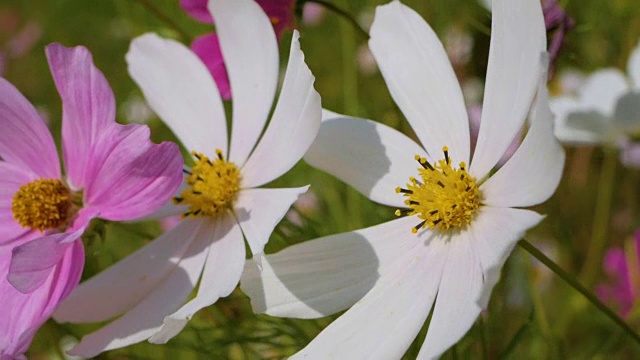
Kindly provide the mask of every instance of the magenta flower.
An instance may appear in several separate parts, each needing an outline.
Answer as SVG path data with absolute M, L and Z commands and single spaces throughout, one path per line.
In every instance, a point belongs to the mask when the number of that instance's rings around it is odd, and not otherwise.
M 48 318 L 58 305 L 78 284 L 84 263 L 84 251 L 80 237 L 92 219 L 98 217 L 109 220 L 131 220 L 151 213 L 168 201 L 177 189 L 182 179 L 182 160 L 177 145 L 170 143 L 154 144 L 150 141 L 148 127 L 140 125 L 120 125 L 115 122 L 115 102 L 113 93 L 101 72 L 94 67 L 91 54 L 85 47 L 66 48 L 57 43 L 46 47 L 46 54 L 54 80 L 63 102 L 62 143 L 66 176 L 62 174 L 55 144 L 45 124 L 34 108 L 20 92 L 6 80 L 0 78 L 0 180 L 0 325 L 0 358 L 20 357 L 27 349 L 36 331 Z
M 605 255 L 603 263 L 603 268 L 608 278 L 609 282 L 598 285 L 596 292 L 599 298 L 603 301 L 607 303 L 615 304 L 620 314 L 625 317 L 628 316 L 637 300 L 640 298 L 640 231 L 636 231 L 634 238 L 629 240 L 624 249 L 620 247 L 613 247 L 609 249 Z
M 209 33 L 198 37 L 192 42 L 191 47 L 192 51 L 199 57 L 206 66 L 212 75 L 219 89 L 220 94 L 223 100 L 231 100 L 231 90 L 228 76 L 218 38 L 215 33 Z M 292 29 L 295 25 L 295 18 L 294 14 L 295 0 L 256 0 L 271 21 L 278 40 L 281 38 L 283 32 L 288 29 Z M 180 0 L 180 7 L 197 21 L 214 24 L 214 20 L 207 8 L 208 0 Z
M 551 78 L 555 71 L 555 60 L 561 51 L 566 33 L 573 29 L 575 26 L 575 20 L 558 4 L 557 0 L 547 0 L 542 2 L 544 3 L 543 9 L 545 24 L 548 33 L 551 34 L 551 42 L 549 48 L 550 59 L 549 72 L 549 78 Z

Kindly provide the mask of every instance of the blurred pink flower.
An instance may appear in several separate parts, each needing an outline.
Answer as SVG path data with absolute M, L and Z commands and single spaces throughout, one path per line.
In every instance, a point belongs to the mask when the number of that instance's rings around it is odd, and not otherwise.
M 636 231 L 633 238 L 627 241 L 624 249 L 620 247 L 613 247 L 609 249 L 605 255 L 603 263 L 603 268 L 608 279 L 608 281 L 597 286 L 596 293 L 601 300 L 607 303 L 615 304 L 619 312 L 623 316 L 628 316 L 633 307 L 640 295 L 640 231 Z
M 0 10 L 0 37 L 7 40 L 0 44 L 0 76 L 4 76 L 9 60 L 20 58 L 27 54 L 35 45 L 41 37 L 42 33 L 42 28 L 38 23 L 31 21 L 27 22 L 24 26 L 20 27 L 20 15 L 17 11 L 9 10 Z
M 214 32 L 197 37 L 192 43 L 191 48 L 207 67 L 216 82 L 221 96 L 225 100 L 230 100 L 232 95 L 227 72 L 217 35 Z M 295 18 L 294 14 L 295 6 L 295 0 L 256 0 L 268 17 L 272 24 L 279 41 L 284 31 L 295 27 Z M 187 14 L 199 21 L 205 23 L 214 23 L 213 17 L 207 8 L 208 4 L 208 0 L 180 0 L 180 5 Z
M 627 139 L 622 139 L 617 144 L 620 150 L 620 160 L 623 165 L 629 168 L 640 168 L 640 142 L 634 141 Z
M 316 3 L 306 2 L 303 7 L 302 21 L 305 25 L 310 26 L 315 26 L 321 23 L 325 16 L 326 12 L 324 7 Z
M 149 127 L 137 125 L 123 126 L 115 123 L 115 102 L 113 94 L 103 74 L 94 67 L 91 54 L 85 47 L 66 48 L 58 44 L 50 44 L 45 50 L 53 77 L 63 102 L 62 141 L 66 176 L 62 175 L 60 163 L 52 136 L 36 110 L 12 84 L 0 77 L 0 201 L 0 344 L 0 359 L 20 357 L 27 349 L 36 331 L 48 318 L 59 304 L 78 284 L 84 264 L 84 249 L 80 237 L 93 218 L 98 217 L 114 221 L 134 219 L 151 213 L 168 201 L 181 182 L 183 162 L 177 145 L 170 143 L 154 144 L 149 140 Z

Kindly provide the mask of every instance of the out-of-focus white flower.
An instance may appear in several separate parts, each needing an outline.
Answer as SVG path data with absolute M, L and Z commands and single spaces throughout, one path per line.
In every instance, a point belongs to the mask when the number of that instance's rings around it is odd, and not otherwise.
M 630 135 L 637 135 L 640 131 L 640 42 L 632 53 L 628 61 L 626 75 L 616 68 L 608 68 L 597 71 L 588 77 L 584 83 L 577 91 L 577 96 L 563 95 L 551 99 L 551 108 L 556 117 L 555 135 L 563 142 L 575 144 L 609 144 L 614 145 L 622 139 L 626 139 Z

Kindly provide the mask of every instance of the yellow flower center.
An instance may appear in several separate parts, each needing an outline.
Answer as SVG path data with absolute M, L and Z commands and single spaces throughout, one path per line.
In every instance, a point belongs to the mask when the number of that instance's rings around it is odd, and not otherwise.
M 447 146 L 443 147 L 444 158 L 433 165 L 428 162 L 426 158 L 416 155 L 415 158 L 422 167 L 418 169 L 421 180 L 411 177 L 406 188 L 396 188 L 396 193 L 402 193 L 407 199 L 405 203 L 409 209 L 396 210 L 396 215 L 415 215 L 422 221 L 411 230 L 415 234 L 422 228 L 427 227 L 443 231 L 453 228 L 463 227 L 470 223 L 476 211 L 480 205 L 480 192 L 475 180 L 466 170 L 464 162 L 460 163 L 458 168 L 452 168 Z
M 18 191 L 14 194 L 12 201 L 12 211 L 14 219 L 22 226 L 41 231 L 63 227 L 72 216 L 74 212 L 74 203 L 72 198 L 72 194 L 66 186 L 58 179 L 38 179 L 21 186 Z
M 174 198 L 174 203 L 179 204 L 184 204 L 188 206 L 188 211 L 182 216 L 206 216 L 215 217 L 230 208 L 235 200 L 240 187 L 240 172 L 237 166 L 233 163 L 226 161 L 222 154 L 222 150 L 216 150 L 217 158 L 212 161 L 201 153 L 191 152 L 196 159 L 196 163 L 191 169 L 186 180 L 188 188 L 182 192 L 180 196 Z

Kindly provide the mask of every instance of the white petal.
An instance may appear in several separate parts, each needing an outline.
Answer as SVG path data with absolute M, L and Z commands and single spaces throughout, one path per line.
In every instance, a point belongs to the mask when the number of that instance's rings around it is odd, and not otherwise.
M 309 164 L 333 175 L 352 186 L 372 200 L 386 205 L 398 207 L 406 207 L 403 202 L 405 198 L 395 192 L 396 187 L 406 185 L 410 176 L 417 176 L 419 164 L 414 158 L 415 155 L 426 156 L 424 150 L 412 140 L 396 130 L 385 125 L 366 120 L 344 116 L 323 121 L 316 139 L 309 149 L 304 158 Z
M 537 225 L 544 217 L 530 210 L 506 208 L 498 208 L 483 206 L 478 211 L 478 215 L 473 221 L 470 228 L 472 245 L 482 267 L 484 278 L 484 285 L 482 293 L 477 301 L 483 309 L 487 306 L 493 286 L 499 281 L 501 269 L 513 248 L 522 237 L 527 230 Z
M 460 340 L 473 324 L 481 310 L 476 301 L 482 290 L 483 273 L 478 259 L 474 253 L 471 244 L 471 238 L 467 232 L 463 231 L 458 235 L 454 235 L 448 245 L 449 249 L 448 254 L 442 275 L 432 316 L 426 338 L 417 359 L 433 359 L 439 356 L 451 346 Z
M 209 9 L 216 22 L 216 29 L 230 82 L 233 101 L 233 113 L 232 132 L 229 159 L 241 167 L 248 157 L 264 127 L 273 102 L 278 79 L 279 50 L 271 22 L 257 3 L 251 0 L 217 0 L 209 2 Z
M 532 102 L 541 68 L 540 55 L 546 48 L 546 34 L 541 5 L 538 0 L 494 0 L 492 4 L 492 31 L 482 116 L 477 144 L 470 169 L 471 174 L 479 179 L 484 178 L 503 155 L 517 132 L 521 129 Z
M 636 134 L 640 132 L 640 91 L 630 92 L 623 95 L 619 98 L 617 102 L 612 125 L 612 133 L 613 139 L 629 134 Z
M 568 96 L 560 96 L 550 100 L 550 107 L 552 112 L 555 116 L 554 123 L 555 124 L 554 131 L 555 136 L 562 142 L 573 144 L 596 144 L 600 142 L 602 138 L 602 134 L 591 131 L 581 127 L 576 127 L 576 121 L 573 117 L 576 112 L 580 113 L 585 111 L 586 107 L 576 99 Z M 570 116 L 572 116 L 572 122 L 568 121 Z
M 387 273 L 382 275 L 370 292 L 343 315 L 326 328 L 305 348 L 290 359 L 306 358 L 311 359 L 399 359 L 410 345 L 424 323 L 432 306 L 441 277 L 443 265 L 447 255 L 446 240 L 435 236 L 431 233 L 423 232 L 421 236 L 413 239 L 421 243 L 413 251 L 397 258 L 393 268 Z
M 264 135 L 242 170 L 243 180 L 243 186 L 248 188 L 260 186 L 277 178 L 289 170 L 300 160 L 311 144 L 316 136 L 320 125 L 322 111 L 320 97 L 313 87 L 314 78 L 304 61 L 304 55 L 300 48 L 298 31 L 294 31 L 288 65 L 279 99 L 270 123 Z
M 166 276 L 145 298 L 121 317 L 96 331 L 86 336 L 68 353 L 72 355 L 87 357 L 93 357 L 104 351 L 124 347 L 147 339 L 158 331 L 165 316 L 173 312 L 185 301 L 196 285 L 202 271 L 207 254 L 212 234 L 207 232 L 208 227 L 202 225 L 199 229 L 196 238 L 173 271 Z M 116 293 L 112 293 L 111 295 L 103 298 L 98 304 L 108 303 Z
M 203 223 L 203 219 L 185 219 L 173 229 L 165 233 L 146 246 L 140 249 L 77 287 L 71 294 L 58 308 L 54 315 L 57 322 L 96 322 L 108 320 L 125 312 L 146 298 L 176 267 L 178 263 L 194 240 Z
M 408 254 L 414 253 L 416 248 L 421 246 L 420 239 L 411 233 L 411 228 L 416 225 L 417 218 L 404 217 L 383 224 L 355 231 L 320 238 L 291 246 L 276 254 L 264 256 L 261 260 L 262 269 L 253 261 L 248 261 L 241 279 L 241 289 L 250 297 L 254 312 L 268 314 L 272 316 L 310 319 L 327 316 L 350 307 L 364 296 L 374 285 L 381 275 L 386 276 L 392 267 Z
M 483 204 L 500 207 L 526 207 L 536 205 L 545 201 L 553 194 L 561 178 L 564 167 L 565 153 L 553 134 L 553 116 L 549 108 L 546 84 L 546 72 L 542 72 L 541 79 L 531 126 L 521 145 L 503 167 L 499 170 L 480 187 L 484 197 Z
M 637 45 L 634 49 L 630 55 L 627 65 L 627 72 L 631 80 L 633 89 L 636 90 L 640 90 L 640 40 Z
M 611 68 L 598 71 L 594 73 L 588 78 L 583 87 L 579 90 L 580 102 L 584 104 L 585 110 L 594 110 L 607 117 L 612 117 L 616 103 L 621 95 L 628 91 L 629 86 L 623 73 L 619 69 Z
M 225 216 L 216 222 L 209 222 L 208 226 L 202 230 L 206 233 L 213 234 L 213 241 L 210 245 L 208 255 L 196 297 L 183 306 L 176 312 L 164 318 L 163 326 L 148 340 L 152 343 L 163 344 L 178 334 L 197 311 L 213 304 L 221 297 L 229 295 L 237 286 L 245 263 L 245 247 L 241 231 L 233 216 Z
M 246 238 L 254 257 L 261 255 L 266 244 L 275 227 L 285 215 L 293 203 L 297 200 L 299 196 L 307 191 L 309 186 L 297 188 L 269 189 L 249 189 L 241 190 L 234 208 L 235 215 Z
M 211 75 L 205 66 L 194 53 L 182 44 L 173 40 L 163 39 L 154 34 L 145 34 L 133 40 L 126 56 L 129 74 L 142 90 L 150 106 L 173 132 L 189 151 L 199 151 L 211 157 L 215 155 L 215 149 L 227 150 L 227 135 L 225 115 L 219 92 Z
M 430 156 L 434 161 L 442 158 L 442 146 L 448 146 L 452 158 L 457 162 L 463 161 L 469 165 L 470 144 L 468 119 L 461 89 L 443 46 L 432 29 L 416 12 L 398 1 L 394 1 L 386 5 L 377 7 L 375 18 L 371 27 L 369 45 L 393 98 L 404 114 Z

